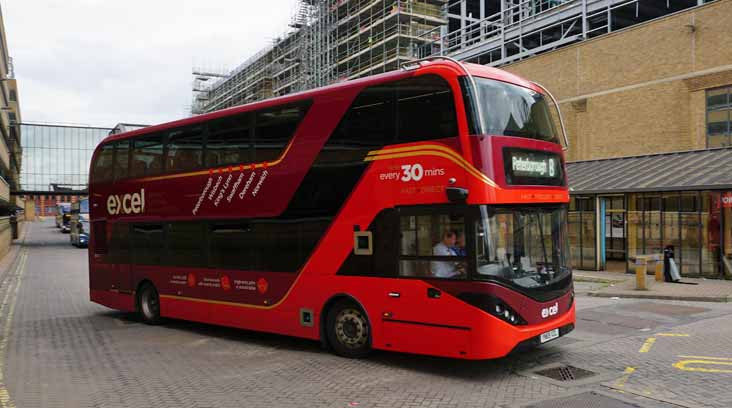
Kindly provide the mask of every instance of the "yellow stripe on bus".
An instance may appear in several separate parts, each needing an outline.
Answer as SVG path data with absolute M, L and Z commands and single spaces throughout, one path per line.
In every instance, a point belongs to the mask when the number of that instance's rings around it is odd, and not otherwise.
M 370 155 L 363 160 L 368 161 L 373 161 L 407 157 L 422 156 L 436 156 L 445 158 L 453 162 L 465 170 L 485 183 L 497 188 L 497 184 L 470 164 L 463 160 L 457 160 L 453 155 L 444 153 L 443 151 L 425 150 L 418 150 L 416 151 L 408 151 L 403 153 Z

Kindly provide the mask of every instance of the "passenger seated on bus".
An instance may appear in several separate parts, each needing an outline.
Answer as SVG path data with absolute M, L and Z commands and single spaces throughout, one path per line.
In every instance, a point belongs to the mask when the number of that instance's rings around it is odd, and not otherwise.
M 437 244 L 433 247 L 433 256 L 458 256 L 452 248 L 455 246 L 457 239 L 457 232 L 454 230 L 444 230 L 442 237 L 442 241 Z M 432 276 L 442 278 L 451 278 L 459 276 L 461 273 L 458 263 L 447 261 L 431 261 L 430 264 Z

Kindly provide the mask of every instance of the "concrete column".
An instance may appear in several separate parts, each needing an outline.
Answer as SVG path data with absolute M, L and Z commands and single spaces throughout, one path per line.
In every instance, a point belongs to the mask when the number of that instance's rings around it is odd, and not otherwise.
M 26 199 L 24 208 L 25 216 L 26 221 L 36 221 L 36 210 L 35 201 L 36 200 Z

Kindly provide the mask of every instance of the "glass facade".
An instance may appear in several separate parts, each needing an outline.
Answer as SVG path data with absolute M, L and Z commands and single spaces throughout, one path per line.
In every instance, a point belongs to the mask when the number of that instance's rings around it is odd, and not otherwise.
M 54 185 L 64 188 L 71 188 L 75 190 L 87 189 L 90 160 L 95 147 L 108 135 L 111 129 L 103 128 L 65 126 L 34 124 L 21 124 L 23 156 L 23 164 L 20 177 L 21 191 L 57 191 Z
M 568 234 L 570 245 L 571 265 L 576 269 L 580 269 L 591 270 L 596 269 L 596 224 L 595 197 L 586 197 L 574 196 L 571 198 L 568 218 Z
M 610 268 L 611 261 L 624 261 L 627 265 L 621 269 L 634 272 L 633 256 L 645 254 L 660 254 L 669 246 L 673 247 L 675 261 L 682 276 L 732 279 L 732 192 L 721 191 L 628 193 L 624 197 L 627 209 L 624 213 L 615 208 L 621 205 L 619 197 L 599 197 L 604 204 L 595 209 L 596 196 L 573 196 L 570 204 L 569 223 L 572 266 L 576 269 Z M 605 218 L 605 231 L 596 231 L 595 220 L 597 216 Z M 596 245 L 596 239 L 605 233 L 604 245 Z M 610 200 L 618 201 L 618 205 L 609 205 Z M 599 261 L 595 250 L 600 247 Z M 618 240 L 622 236 L 625 242 Z M 618 230 L 611 233 L 607 230 Z

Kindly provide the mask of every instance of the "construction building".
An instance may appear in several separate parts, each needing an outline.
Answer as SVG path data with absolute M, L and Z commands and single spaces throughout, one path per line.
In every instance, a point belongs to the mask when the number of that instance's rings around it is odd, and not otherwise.
M 441 31 L 447 24 L 445 9 L 448 0 L 302 0 L 290 25 L 291 31 L 229 73 L 217 73 L 194 70 L 194 96 L 192 114 L 203 113 L 338 82 L 397 69 L 402 63 L 419 58 L 425 47 L 439 40 Z
M 15 191 L 19 184 L 19 178 L 22 150 L 20 146 L 21 133 L 19 127 L 21 119 L 18 91 L 18 85 L 15 79 L 12 59 L 10 56 L 7 44 L 4 24 L 1 10 L 0 13 L 0 150 L 0 258 L 6 253 L 14 236 L 17 236 L 17 221 L 23 221 L 23 212 L 25 204 L 21 197 L 11 195 L 11 191 Z

